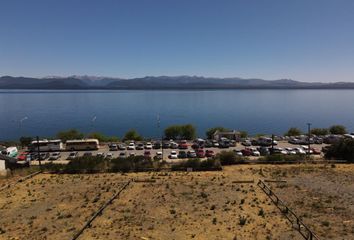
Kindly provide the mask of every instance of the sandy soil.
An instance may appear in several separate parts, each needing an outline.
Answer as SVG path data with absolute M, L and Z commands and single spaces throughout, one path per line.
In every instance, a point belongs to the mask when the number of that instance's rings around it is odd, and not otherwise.
M 269 184 L 278 195 L 322 239 L 354 239 L 353 215 L 354 211 L 354 165 L 338 165 L 334 167 L 321 165 L 305 165 L 247 165 L 226 167 L 221 172 L 163 173 L 106 174 L 84 175 L 57 175 L 41 174 L 0 193 L 0 239 L 71 239 L 90 217 L 101 206 L 129 179 L 137 179 L 114 200 L 92 224 L 91 228 L 86 229 L 79 239 L 285 239 L 303 239 L 256 184 L 259 179 L 280 179 L 288 181 L 282 184 Z M 254 180 L 254 183 L 238 183 L 244 180 Z

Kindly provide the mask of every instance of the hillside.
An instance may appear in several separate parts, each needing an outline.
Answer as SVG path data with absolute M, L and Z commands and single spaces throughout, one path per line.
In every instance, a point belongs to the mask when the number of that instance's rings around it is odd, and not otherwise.
M 308 82 L 303 82 L 287 79 L 273 80 L 253 79 L 231 78 L 212 78 L 193 76 L 177 76 L 173 77 L 167 76 L 162 76 L 156 77 L 150 76 L 139 78 L 126 79 L 84 76 L 56 77 L 37 78 L 21 77 L 4 76 L 0 78 L 0 89 L 354 89 L 354 82 L 336 82 L 332 83 Z

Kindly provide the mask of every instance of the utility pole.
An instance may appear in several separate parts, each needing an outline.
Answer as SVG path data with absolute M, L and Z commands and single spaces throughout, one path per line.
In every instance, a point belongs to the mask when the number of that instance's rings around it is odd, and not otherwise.
M 40 168 L 41 167 L 41 163 L 40 152 L 39 137 L 37 136 L 36 135 L 37 145 L 37 151 L 39 163 Z
M 310 155 L 310 144 L 311 130 L 311 123 L 307 123 L 308 127 L 308 155 Z
M 160 123 L 161 123 L 160 119 L 160 115 L 158 113 L 157 118 L 157 123 L 158 133 L 159 131 L 158 135 L 160 132 Z M 161 156 L 162 158 L 162 162 L 163 160 L 163 135 L 161 131 L 161 150 L 162 156 Z
M 271 152 L 271 156 L 274 152 L 274 134 L 272 134 L 272 139 Z

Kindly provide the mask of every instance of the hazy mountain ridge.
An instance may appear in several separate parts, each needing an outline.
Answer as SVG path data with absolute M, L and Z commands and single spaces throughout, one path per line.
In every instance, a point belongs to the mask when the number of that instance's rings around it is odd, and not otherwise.
M 302 82 L 289 79 L 269 80 L 259 79 L 225 78 L 220 78 L 193 76 L 148 76 L 140 78 L 133 78 L 129 79 L 105 77 L 87 76 L 52 77 L 38 78 L 20 77 L 4 76 L 0 78 L 0 89 L 354 89 L 354 82 L 335 82 L 331 83 L 311 82 Z

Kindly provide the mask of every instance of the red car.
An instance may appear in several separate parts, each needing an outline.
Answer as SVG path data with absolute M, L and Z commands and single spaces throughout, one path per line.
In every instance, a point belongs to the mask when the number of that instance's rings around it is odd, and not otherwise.
M 179 149 L 188 149 L 188 147 L 187 143 L 180 143 L 179 145 Z
M 205 155 L 207 157 L 214 157 L 215 155 L 213 151 L 211 150 L 206 150 Z
M 27 155 L 30 153 L 26 152 L 23 152 L 16 158 L 20 161 L 26 161 L 27 157 Z
M 205 153 L 203 149 L 198 149 L 196 153 L 198 158 L 204 158 L 205 157 Z
M 251 149 L 247 148 L 243 149 L 241 151 L 244 157 L 245 156 L 251 156 L 253 152 L 252 151 Z
M 312 154 L 319 155 L 321 154 L 321 150 L 320 152 L 319 150 L 315 148 L 311 148 L 312 152 Z
M 151 152 L 149 151 L 145 151 L 144 153 L 144 157 L 148 158 L 151 157 Z

